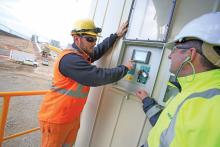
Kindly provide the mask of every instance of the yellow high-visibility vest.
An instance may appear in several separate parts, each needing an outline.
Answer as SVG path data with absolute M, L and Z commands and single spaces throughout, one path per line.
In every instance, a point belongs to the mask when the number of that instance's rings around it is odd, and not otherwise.
M 157 122 L 150 132 L 147 141 L 148 147 L 220 147 L 220 119 L 219 115 L 220 111 L 220 69 L 215 69 L 217 70 L 213 70 L 195 74 L 195 78 L 193 80 L 193 75 L 184 77 L 178 79 L 183 90 L 174 98 L 168 103 L 166 107 L 161 114 Z

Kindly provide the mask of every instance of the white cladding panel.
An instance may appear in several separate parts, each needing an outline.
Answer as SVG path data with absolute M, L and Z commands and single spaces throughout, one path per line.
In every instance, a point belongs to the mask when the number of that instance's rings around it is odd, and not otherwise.
M 112 137 L 111 147 L 134 147 L 138 145 L 139 143 L 143 128 L 145 123 L 145 119 L 146 115 L 144 113 L 142 109 L 142 105 L 140 100 L 135 97 L 131 95 L 126 97 L 125 97 L 119 113 L 118 121 L 115 129 L 113 139 Z
M 217 7 L 219 12 L 220 8 L 219 3 L 219 0 L 177 0 L 177 3 L 174 15 L 175 14 L 173 22 L 173 25 L 171 29 L 169 40 L 172 40 L 175 36 L 181 29 L 186 23 L 195 18 L 202 15 L 203 14 L 211 12 Z M 217 5 L 219 6 L 216 6 Z
M 105 87 L 93 88 L 89 96 L 89 99 L 84 112 L 82 122 L 80 134 L 77 140 L 82 144 L 76 144 L 76 147 L 130 147 L 129 145 L 138 147 L 145 142 L 150 129 L 150 125 L 141 109 L 142 104 L 133 95 L 131 99 L 126 99 L 126 96 L 130 94 L 115 88 L 111 85 Z M 94 0 L 97 4 L 93 11 L 96 14 L 93 15 L 97 26 L 104 28 L 102 33 L 103 39 L 116 30 L 120 23 L 122 23 L 129 14 L 128 9 L 130 9 L 132 0 Z M 219 4 L 219 0 L 177 0 L 177 2 L 172 23 L 172 28 L 170 28 L 169 37 L 169 41 L 173 38 L 187 22 L 200 15 L 211 11 L 216 8 L 220 11 Z M 151 83 L 153 89 L 147 89 L 152 92 L 152 96 L 156 98 L 161 102 L 164 94 L 167 82 L 169 78 L 169 61 L 167 57 L 169 53 L 167 50 L 163 52 L 161 51 L 163 53 L 162 61 L 159 67 L 159 71 L 158 76 L 154 78 L 155 84 Z M 122 50 L 122 39 L 113 47 L 115 47 L 112 52 L 108 52 L 108 54 L 101 59 L 102 63 L 98 62 L 97 66 L 104 65 L 104 67 L 115 66 L 119 58 L 119 54 Z M 132 22 L 141 21 L 140 17 L 132 17 Z M 150 0 L 144 1 L 138 0 L 144 4 L 139 7 L 145 7 Z M 130 25 L 129 30 L 135 32 L 135 28 L 131 22 Z M 159 61 L 161 57 L 161 53 L 157 53 Z M 130 33 L 131 38 L 135 37 L 134 33 Z M 147 39 L 137 34 L 140 39 Z M 157 38 L 157 35 L 146 38 Z M 163 9 L 157 9 L 159 10 L 163 13 Z M 141 10 L 137 14 L 145 11 Z M 154 28 L 156 26 L 152 26 L 152 31 Z M 143 24 L 135 24 L 137 25 L 144 25 Z M 153 0 L 150 2 L 157 2 Z M 147 35 L 153 35 L 152 33 Z
M 106 11 L 108 8 L 108 1 L 110 0 L 98 0 L 95 11 L 95 14 L 93 19 L 95 20 L 95 23 L 97 27 L 103 27 L 103 23 L 105 16 Z
M 127 34 L 126 35 L 126 39 L 145 40 L 150 40 L 165 41 L 166 36 L 167 32 L 167 27 L 169 23 L 171 11 L 172 11 L 173 3 L 171 0 L 135 0 L 135 2 L 133 8 L 131 17 L 129 30 Z
M 116 33 L 117 30 L 121 20 L 122 13 L 124 8 L 123 9 L 125 1 L 126 0 L 110 0 L 106 13 L 104 20 L 103 27 L 103 33 L 100 35 L 105 36 L 107 36 L 112 33 Z M 100 39 L 102 40 L 105 38 L 103 37 Z
M 100 103 L 98 116 L 97 117 L 95 125 L 95 129 L 93 132 L 93 134 L 91 142 L 90 147 L 105 147 L 110 146 L 112 137 L 114 132 L 114 129 L 117 123 L 118 116 L 120 111 L 123 99 L 126 95 L 122 92 L 118 92 L 110 90 L 108 89 L 110 88 L 106 88 L 104 94 Z

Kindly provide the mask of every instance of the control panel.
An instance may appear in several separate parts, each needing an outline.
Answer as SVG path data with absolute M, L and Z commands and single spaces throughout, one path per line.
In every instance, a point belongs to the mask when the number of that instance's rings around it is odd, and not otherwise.
M 142 84 L 146 84 L 149 77 L 150 66 L 148 64 L 150 60 L 151 54 L 151 52 L 150 51 L 146 51 L 138 50 L 134 49 L 132 53 L 132 56 L 130 60 L 132 60 L 134 65 L 133 66 L 134 68 L 128 72 L 126 76 L 126 80 L 127 80 L 134 83 L 137 82 Z
M 130 93 L 134 93 L 138 88 L 144 89 L 151 93 L 155 82 L 160 62 L 162 49 L 161 48 L 157 48 L 138 46 L 128 46 L 125 50 L 122 59 L 122 64 L 126 64 L 129 60 L 133 60 L 134 67 L 133 69 L 128 71 L 127 75 L 121 80 L 117 83 L 117 87 L 118 86 L 122 89 Z

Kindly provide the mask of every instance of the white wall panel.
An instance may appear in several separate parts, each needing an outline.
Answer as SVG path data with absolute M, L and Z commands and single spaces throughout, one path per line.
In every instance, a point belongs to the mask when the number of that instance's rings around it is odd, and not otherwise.
M 102 36 L 107 36 L 112 33 L 115 33 L 117 30 L 120 23 L 120 21 L 122 14 L 125 1 L 126 0 L 110 0 L 110 3 L 108 5 L 107 11 L 103 25 L 103 31 Z M 104 39 L 103 37 L 102 39 Z
M 108 1 L 110 0 L 98 0 L 98 2 L 96 6 L 94 18 L 93 18 L 95 21 L 96 26 L 101 27 L 103 26 L 103 23 L 105 16 L 106 11 L 108 7 Z
M 212 10 L 217 6 L 214 6 L 218 3 L 215 3 L 219 0 L 177 0 L 177 5 L 175 11 L 175 15 L 174 19 L 173 26 L 171 29 L 171 33 L 169 39 L 170 40 L 172 40 L 175 36 L 186 23 L 195 18 L 203 14 L 210 12 L 214 11 Z M 219 9 L 219 6 L 218 7 Z
M 114 129 L 117 122 L 118 117 L 122 103 L 123 97 L 125 96 L 124 93 L 121 92 L 117 92 L 113 91 L 108 88 L 106 88 L 99 107 L 99 111 L 94 128 L 95 127 L 92 138 L 91 142 L 90 147 L 106 147 L 110 146 L 112 136 L 113 136 Z
M 161 41 L 165 41 L 167 30 L 167 26 L 168 26 L 173 6 L 173 2 L 170 0 L 135 0 L 135 2 L 132 11 L 131 19 L 129 23 L 130 23 L 130 28 L 126 36 L 127 39 L 140 40 L 148 40 Z
M 127 99 L 125 97 L 122 106 L 119 117 L 115 130 L 113 138 L 112 137 L 111 147 L 135 147 L 138 145 L 141 135 L 145 121 L 145 115 L 143 111 L 142 110 L 142 102 L 135 97 L 133 96 L 128 96 Z

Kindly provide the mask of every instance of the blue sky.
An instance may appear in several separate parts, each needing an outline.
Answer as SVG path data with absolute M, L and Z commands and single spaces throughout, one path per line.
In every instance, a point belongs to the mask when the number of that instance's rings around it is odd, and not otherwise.
M 35 34 L 39 36 L 41 40 L 48 39 L 48 40 L 53 39 L 61 42 L 61 44 L 65 46 L 68 43 L 72 43 L 72 38 L 70 35 L 73 26 L 73 22 L 78 19 L 84 18 L 88 18 L 89 16 L 91 1 L 93 0 L 0 0 L 0 24 L 8 27 L 18 32 L 27 36 L 32 36 L 30 35 Z

